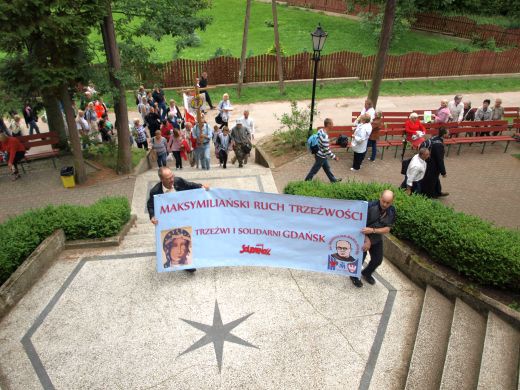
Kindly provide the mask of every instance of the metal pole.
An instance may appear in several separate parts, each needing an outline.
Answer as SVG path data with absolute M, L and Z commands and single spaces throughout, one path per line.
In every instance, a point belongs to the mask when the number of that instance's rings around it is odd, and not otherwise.
M 312 133 L 313 123 L 313 119 L 315 100 L 315 93 L 317 77 L 317 73 L 318 63 L 320 59 L 319 52 L 314 52 L 313 58 L 314 62 L 314 73 L 313 78 L 312 97 L 311 104 L 310 121 L 310 125 L 308 133 L 309 137 Z

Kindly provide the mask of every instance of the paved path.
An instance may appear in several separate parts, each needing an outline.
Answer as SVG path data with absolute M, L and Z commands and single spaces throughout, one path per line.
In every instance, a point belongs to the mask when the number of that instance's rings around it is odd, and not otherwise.
M 138 215 L 138 222 L 119 248 L 95 253 L 66 251 L 2 322 L 0 328 L 0 373 L 5 387 L 14 389 L 89 388 L 161 389 L 326 388 L 330 389 L 371 388 L 399 389 L 404 385 L 422 300 L 423 292 L 405 278 L 386 261 L 380 269 L 377 285 L 355 289 L 347 278 L 285 269 L 251 268 L 228 268 L 202 269 L 193 274 L 182 272 L 159 274 L 155 271 L 153 228 L 145 212 L 146 192 L 158 180 L 154 170 L 137 177 L 131 209 Z M 222 170 L 215 166 L 208 172 L 185 169 L 181 175 L 187 179 L 206 182 L 209 186 L 275 192 L 276 188 L 270 170 L 249 164 L 246 168 Z M 227 324 L 237 320 L 228 336 L 218 331 L 218 323 Z M 197 349 L 192 348 L 206 333 L 212 342 Z
M 479 216 L 500 226 L 520 229 L 520 207 L 514 206 L 520 203 L 520 160 L 511 154 L 520 154 L 520 144 L 510 145 L 508 153 L 503 153 L 504 144 L 487 145 L 485 155 L 480 154 L 481 145 L 464 146 L 460 155 L 456 155 L 456 148 L 452 148 L 450 155 L 445 160 L 447 172 L 447 178 L 441 178 L 443 191 L 451 193 L 448 197 L 438 199 L 443 203 L 452 207 L 457 211 Z M 341 149 L 338 153 L 340 161 L 331 161 L 332 170 L 337 177 L 345 180 L 390 183 L 399 186 L 404 179 L 400 173 L 401 167 L 400 157 L 394 159 L 394 148 L 385 151 L 383 160 L 378 159 L 373 163 L 365 160 L 360 171 L 354 173 L 349 169 L 352 165 L 353 154 Z M 280 193 L 289 181 L 303 180 L 312 166 L 314 159 L 309 153 L 304 153 L 298 158 L 272 171 Z M 322 169 L 315 178 L 324 181 L 329 182 Z M 412 156 L 412 152 L 408 151 L 406 156 Z
M 6 166 L 0 168 L 0 223 L 11 217 L 22 213 L 34 208 L 39 208 L 51 204 L 55 205 L 64 204 L 89 205 L 106 196 L 125 196 L 131 201 L 134 188 L 135 176 L 122 176 L 110 175 L 109 180 L 93 184 L 88 184 L 71 188 L 64 188 L 60 176 L 60 167 L 73 165 L 71 155 L 59 158 L 56 169 L 50 160 L 38 160 L 31 162 L 26 174 L 22 174 L 22 179 L 12 182 Z M 93 173 L 95 169 L 87 165 L 87 173 Z

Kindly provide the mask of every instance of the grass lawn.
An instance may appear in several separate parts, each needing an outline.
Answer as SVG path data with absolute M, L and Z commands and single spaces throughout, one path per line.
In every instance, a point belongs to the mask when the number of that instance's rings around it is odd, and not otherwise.
M 449 80 L 443 81 L 433 80 L 393 81 L 383 81 L 381 88 L 381 95 L 405 96 L 418 95 L 452 95 L 457 93 L 492 92 L 520 91 L 520 78 L 499 78 L 495 79 L 461 80 Z M 240 104 L 268 101 L 301 100 L 310 99 L 311 93 L 311 82 L 306 84 L 286 85 L 286 95 L 280 95 L 277 84 L 266 86 L 252 86 L 243 88 L 241 98 L 237 98 L 236 87 L 220 87 L 211 91 L 212 100 L 217 103 L 224 92 L 229 93 L 233 103 Z M 364 82 L 352 81 L 339 83 L 318 84 L 316 91 L 316 98 L 321 99 L 339 97 L 359 97 L 366 96 L 369 90 L 369 84 L 365 86 Z M 182 106 L 182 98 L 175 90 L 169 90 L 165 93 L 168 99 L 174 98 Z M 129 108 L 135 111 L 135 96 L 129 91 L 127 98 Z
M 322 53 L 326 54 L 343 50 L 358 52 L 367 55 L 375 54 L 377 50 L 376 42 L 360 29 L 360 23 L 346 18 L 327 15 L 284 5 L 278 5 L 280 40 L 286 56 L 312 50 L 310 34 L 320 22 L 329 35 Z M 213 17 L 213 23 L 204 31 L 196 32 L 201 39 L 200 47 L 186 48 L 180 54 L 181 58 L 204 60 L 213 57 L 216 50 L 220 48 L 236 57 L 240 57 L 245 9 L 245 0 L 212 0 L 213 7 L 204 12 Z M 391 54 L 402 54 L 408 52 L 436 53 L 453 50 L 458 47 L 469 47 L 469 51 L 479 49 L 455 38 L 409 32 L 391 49 Z M 267 26 L 266 21 L 272 21 L 271 4 L 253 0 L 252 5 L 247 56 L 265 54 L 274 43 L 274 35 L 273 28 Z M 140 41 L 157 49 L 152 58 L 154 62 L 166 62 L 172 59 L 175 48 L 174 38 L 164 37 L 160 43 L 151 39 L 144 39 Z M 91 35 L 91 39 L 101 42 L 101 35 Z M 104 62 L 104 55 L 98 57 Z
M 474 21 L 478 24 L 487 24 L 500 26 L 506 28 L 516 28 L 520 27 L 520 22 L 516 21 L 512 18 L 504 16 L 494 15 L 490 16 L 471 14 L 466 14 L 454 12 L 447 12 L 446 14 L 450 16 L 464 16 Z

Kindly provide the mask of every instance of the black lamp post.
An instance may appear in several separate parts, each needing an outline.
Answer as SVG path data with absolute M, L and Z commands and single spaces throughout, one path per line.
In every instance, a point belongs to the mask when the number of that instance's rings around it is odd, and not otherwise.
M 313 45 L 313 52 L 314 70 L 312 92 L 311 108 L 310 119 L 310 125 L 308 135 L 310 136 L 312 132 L 313 123 L 313 119 L 315 100 L 315 94 L 317 75 L 318 63 L 320 60 L 320 53 L 324 46 L 326 38 L 328 34 L 323 30 L 319 24 L 315 31 L 311 34 Z

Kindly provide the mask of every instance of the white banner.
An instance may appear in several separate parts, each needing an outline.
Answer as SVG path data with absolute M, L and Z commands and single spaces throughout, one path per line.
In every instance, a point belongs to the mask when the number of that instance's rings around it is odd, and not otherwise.
M 225 266 L 258 266 L 281 267 L 356 276 L 360 276 L 363 255 L 362 250 L 364 239 L 361 229 L 366 226 L 367 202 L 361 201 L 338 200 L 308 197 L 222 189 L 199 189 L 158 195 L 154 197 L 155 215 L 159 222 L 156 226 L 157 270 L 163 272 L 194 268 Z

